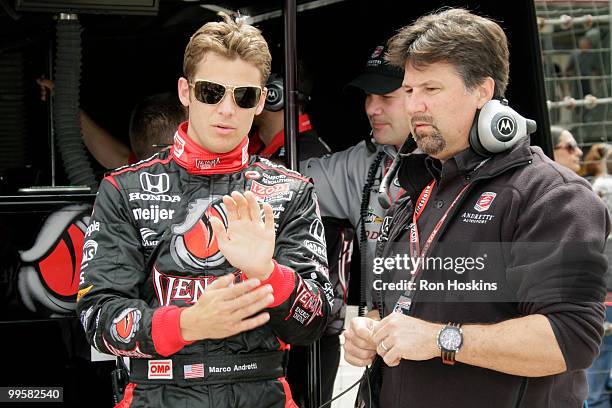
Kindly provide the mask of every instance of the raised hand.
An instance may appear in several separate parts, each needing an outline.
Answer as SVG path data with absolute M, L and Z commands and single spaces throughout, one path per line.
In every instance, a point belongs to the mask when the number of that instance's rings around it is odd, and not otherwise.
M 220 250 L 231 265 L 241 270 L 250 278 L 267 279 L 275 268 L 272 259 L 275 242 L 275 236 L 273 210 L 269 204 L 263 203 L 264 217 L 263 221 L 259 205 L 253 193 L 248 191 L 243 194 L 236 192 L 232 192 L 231 196 L 224 196 L 223 200 L 228 218 L 228 226 L 226 230 L 222 222 L 218 219 L 211 217 L 210 221 L 217 239 Z

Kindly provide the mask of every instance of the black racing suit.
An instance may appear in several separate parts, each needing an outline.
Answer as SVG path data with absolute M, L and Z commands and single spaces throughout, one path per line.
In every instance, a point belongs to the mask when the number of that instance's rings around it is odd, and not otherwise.
M 121 406 L 146 407 L 292 407 L 291 393 L 284 377 L 287 344 L 307 344 L 316 340 L 325 328 L 333 294 L 328 278 L 325 245 L 313 231 L 319 231 L 321 222 L 311 184 L 298 174 L 261 158 L 248 156 L 246 140 L 233 151 L 223 155 L 214 155 L 205 151 L 188 138 L 186 122 L 180 126 L 172 149 L 112 173 L 101 184 L 84 245 L 80 287 L 77 308 L 89 342 L 99 351 L 132 358 L 130 380 Z M 274 302 L 269 309 L 270 321 L 261 327 L 225 339 L 185 342 L 181 336 L 180 313 L 184 307 L 194 304 L 210 283 L 220 276 L 233 272 L 240 281 L 247 277 L 227 262 L 218 249 L 209 218 L 216 217 L 228 224 L 221 197 L 232 192 L 249 190 L 273 207 L 276 231 L 274 258 L 276 266 L 268 281 L 274 288 Z

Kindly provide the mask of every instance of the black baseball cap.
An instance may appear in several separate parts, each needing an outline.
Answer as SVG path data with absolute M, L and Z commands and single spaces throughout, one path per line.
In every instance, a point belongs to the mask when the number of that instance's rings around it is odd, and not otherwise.
M 383 95 L 392 92 L 401 87 L 404 75 L 404 70 L 390 65 L 384 60 L 384 56 L 386 49 L 386 45 L 379 45 L 372 52 L 366 64 L 365 71 L 346 85 L 345 90 L 349 89 L 353 87 L 360 89 L 369 94 Z

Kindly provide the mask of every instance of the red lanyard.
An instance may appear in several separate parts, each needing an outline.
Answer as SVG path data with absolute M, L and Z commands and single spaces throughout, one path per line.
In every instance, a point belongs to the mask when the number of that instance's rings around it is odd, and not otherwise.
M 431 196 L 432 191 L 437 181 L 434 178 L 423 190 L 420 195 L 415 209 L 413 215 L 412 223 L 410 226 L 410 254 L 411 258 L 415 259 L 418 257 L 424 259 L 431 245 L 448 216 L 470 184 L 466 184 L 459 192 L 448 208 L 436 224 L 433 230 L 426 241 L 422 249 L 420 249 L 420 243 L 417 222 L 428 202 Z M 419 262 L 416 270 L 412 272 L 414 278 L 420 271 L 422 262 Z

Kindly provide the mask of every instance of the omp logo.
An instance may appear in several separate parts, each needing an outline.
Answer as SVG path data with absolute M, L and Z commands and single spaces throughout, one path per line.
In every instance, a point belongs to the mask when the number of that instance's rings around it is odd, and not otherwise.
M 161 194 L 167 192 L 169 189 L 169 176 L 164 173 L 158 175 L 144 172 L 140 174 L 140 181 L 142 189 L 147 192 L 154 194 Z
M 172 360 L 149 360 L 148 363 L 148 379 L 173 379 Z
M 497 123 L 497 128 L 498 132 L 505 136 L 509 136 L 510 135 L 514 132 L 515 124 L 512 118 L 508 117 L 509 116 L 505 116 L 501 118 L 500 118 Z

